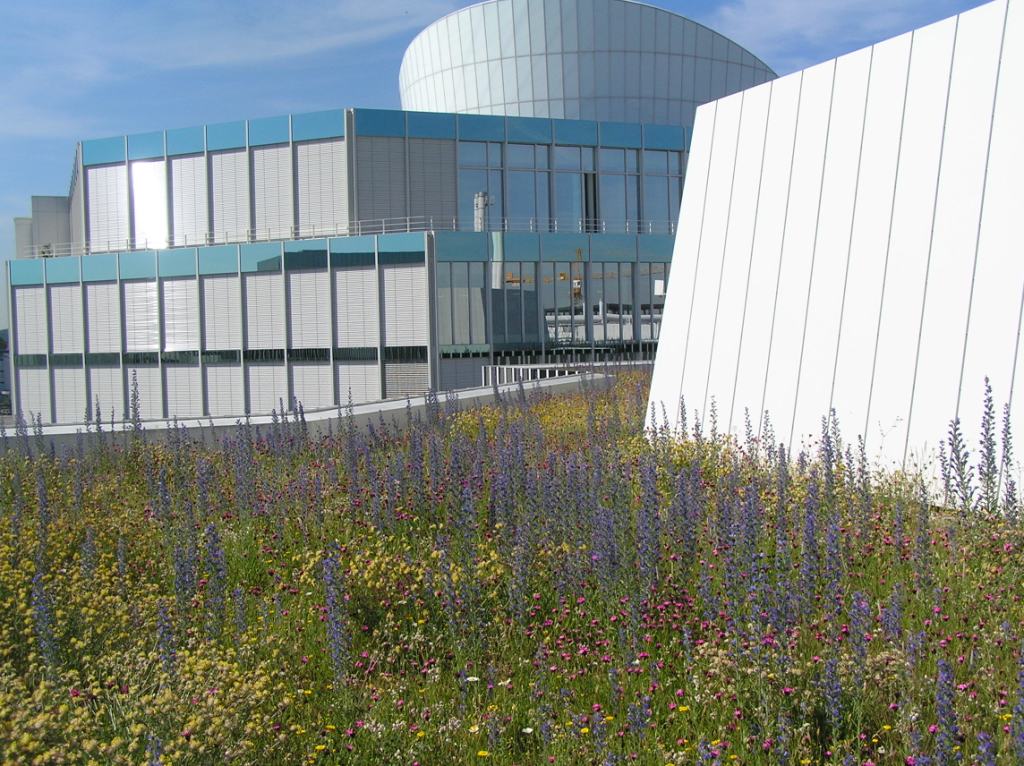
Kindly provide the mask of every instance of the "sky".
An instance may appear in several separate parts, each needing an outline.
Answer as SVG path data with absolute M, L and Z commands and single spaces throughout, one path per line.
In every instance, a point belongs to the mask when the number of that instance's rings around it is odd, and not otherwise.
M 1 0 L 0 17 L 0 260 L 14 256 L 13 217 L 29 214 L 31 194 L 67 194 L 77 140 L 239 119 L 351 106 L 399 108 L 398 74 L 403 51 L 415 35 L 432 21 L 468 2 L 454 0 L 179 0 Z M 704 23 L 751 50 L 782 75 L 982 4 L 977 0 L 661 0 L 655 4 Z M 6 324 L 7 308 L 0 303 L 0 327 Z

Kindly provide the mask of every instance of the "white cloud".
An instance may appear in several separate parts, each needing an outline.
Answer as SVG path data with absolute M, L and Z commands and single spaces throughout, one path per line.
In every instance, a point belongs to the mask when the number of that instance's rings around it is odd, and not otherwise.
M 727 0 L 702 21 L 752 51 L 780 73 L 790 72 L 865 46 L 954 14 L 964 8 L 964 0 Z

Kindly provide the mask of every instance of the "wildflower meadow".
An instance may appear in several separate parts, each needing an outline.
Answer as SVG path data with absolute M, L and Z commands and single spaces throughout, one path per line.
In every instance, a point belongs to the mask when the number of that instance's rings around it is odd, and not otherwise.
M 792 456 L 776 445 L 767 417 L 738 440 L 720 433 L 713 416 L 674 432 L 644 429 L 648 375 L 629 371 L 565 395 L 520 389 L 481 409 L 461 409 L 452 398 L 429 397 L 425 413 L 357 429 L 343 410 L 326 435 L 315 436 L 298 415 L 259 430 L 244 422 L 212 448 L 180 428 L 159 440 L 139 427 L 123 433 L 94 422 L 71 449 L 49 450 L 24 426 L 4 435 L 0 463 L 0 761 L 15 764 L 702 764 L 983 765 L 1024 763 L 1024 533 L 1010 467 L 1016 465 L 1009 436 L 989 395 L 981 434 L 964 435 L 954 421 L 941 457 L 941 482 L 873 470 L 859 445 L 826 418 L 818 441 Z

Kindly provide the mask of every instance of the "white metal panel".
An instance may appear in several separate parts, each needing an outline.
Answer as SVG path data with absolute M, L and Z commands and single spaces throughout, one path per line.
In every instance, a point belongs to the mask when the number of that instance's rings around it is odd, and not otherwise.
M 88 367 L 90 404 L 95 412 L 94 417 L 99 417 L 104 423 L 108 423 L 112 420 L 121 420 L 125 418 L 124 403 L 124 377 L 121 367 Z
M 252 349 L 268 349 L 285 348 L 285 326 L 283 280 L 283 275 L 279 273 L 244 274 L 246 309 L 246 347 Z
M 686 225 L 679 227 L 673 250 L 673 273 L 686 275 L 683 279 L 676 278 L 670 281 L 662 325 L 662 336 L 673 338 L 674 345 L 681 349 L 689 330 L 696 275 L 700 260 L 700 237 L 703 218 L 710 157 L 714 130 L 714 105 L 700 109 L 701 118 L 696 125 L 691 145 L 692 151 L 684 188 L 680 216 L 687 214 Z M 669 356 L 661 355 L 653 373 L 650 398 L 660 419 L 662 407 L 674 423 L 679 417 L 679 406 L 684 354 L 679 353 Z
M 41 286 L 14 287 L 14 309 L 17 337 L 17 343 L 14 351 L 18 354 L 48 354 L 48 329 L 45 288 Z
M 243 414 L 243 407 L 244 398 L 242 384 L 242 371 L 239 365 L 206 364 L 203 369 L 206 382 L 207 406 L 207 414 L 211 416 L 227 416 Z
M 51 422 L 49 372 L 44 368 L 23 368 L 17 370 L 18 380 L 18 394 L 21 414 L 29 424 L 38 415 L 44 424 Z
M 299 227 L 302 236 L 316 236 L 347 231 L 348 218 L 347 182 L 345 160 L 345 145 L 342 139 L 296 144 Z
M 80 173 L 76 167 L 74 174 L 70 203 L 70 225 L 71 243 L 75 246 L 76 252 L 84 243 L 84 207 L 83 180 Z
M 723 255 L 729 221 L 730 197 L 733 186 L 733 175 L 736 159 L 737 139 L 742 106 L 742 95 L 717 101 L 717 112 L 714 122 L 714 136 L 700 242 L 700 256 L 694 284 L 693 315 L 707 318 L 712 324 L 708 332 L 690 333 L 685 342 L 682 393 L 691 407 L 698 408 L 706 416 L 708 400 L 706 393 L 709 365 L 714 337 L 714 326 L 723 266 Z M 645 265 L 641 264 L 638 271 L 646 271 Z
M 161 284 L 163 296 L 164 349 L 168 351 L 189 350 L 198 350 L 199 344 L 198 284 L 195 278 L 162 279 Z
M 831 401 L 839 422 L 851 439 L 854 434 L 864 435 L 871 450 L 879 445 L 881 434 L 877 424 L 867 424 L 868 401 L 871 395 L 872 371 L 887 259 L 890 220 L 893 206 L 905 95 L 907 91 L 907 71 L 910 48 L 909 35 L 874 45 L 866 105 L 862 153 L 850 250 L 844 314 L 840 332 Z M 913 267 L 914 258 L 908 254 L 889 261 L 892 268 Z M 909 348 L 901 345 L 895 353 L 909 355 Z M 921 148 L 928 147 L 928 136 L 921 136 Z M 878 369 L 884 369 L 879 359 Z
M 789 436 L 789 444 L 795 449 L 807 434 L 793 433 L 796 399 L 798 392 L 808 296 L 814 267 L 814 241 L 821 188 L 835 63 L 827 62 L 804 71 L 796 131 L 796 138 L 788 196 L 784 239 L 769 365 L 766 381 L 764 408 Z
M 456 215 L 457 203 L 455 194 L 456 184 L 456 142 L 449 140 L 423 139 L 409 139 L 409 174 L 410 216 L 423 219 L 427 224 L 440 229 L 450 227 Z
M 158 365 L 127 365 L 125 369 L 125 376 L 128 398 L 129 416 L 131 412 L 131 400 L 133 393 L 133 376 L 137 386 L 140 417 L 144 420 L 163 418 L 163 393 L 160 369 Z
M 53 353 L 79 353 L 84 352 L 82 326 L 83 321 L 81 288 L 77 283 L 67 285 L 53 285 L 49 287 L 52 343 Z
M 176 157 L 171 159 L 171 174 L 173 227 L 174 245 L 192 245 L 205 243 L 209 227 L 209 220 L 206 157 L 201 156 Z
M 330 281 L 329 271 L 292 271 L 287 273 L 287 283 L 289 294 L 289 312 L 290 348 L 329 348 L 332 344 Z
M 158 351 L 159 336 L 157 283 L 153 281 L 130 281 L 122 283 L 124 305 L 125 351 Z
M 89 241 L 92 252 L 123 249 L 127 247 L 129 235 L 127 171 L 125 164 L 87 168 Z
M 118 286 L 115 282 L 84 284 L 85 296 L 88 349 L 89 353 L 108 352 L 118 352 L 121 348 L 121 316 Z
M 1006 3 L 1001 0 L 980 7 L 960 17 L 953 56 L 938 191 L 935 201 L 934 238 L 931 249 L 922 333 L 910 435 L 915 448 L 926 452 L 936 449 L 945 432 L 944 426 L 957 415 L 958 403 L 978 413 L 981 398 L 960 402 L 960 379 L 974 271 L 978 229 L 985 178 L 995 88 Z M 983 380 L 970 381 L 971 392 L 981 392 Z M 942 65 L 940 59 L 931 61 L 932 68 Z M 1007 354 L 1007 345 L 999 353 Z
M 334 271 L 336 286 L 336 344 L 340 348 L 377 347 L 379 340 L 379 314 L 376 272 L 373 268 L 339 268 Z
M 204 349 L 210 350 L 241 349 L 241 326 L 240 285 L 239 278 L 233 275 L 202 276 L 203 301 Z
M 80 423 L 84 421 L 86 405 L 85 371 L 80 367 L 60 367 L 52 369 L 55 412 L 55 423 Z
M 333 375 L 330 362 L 316 363 L 304 363 L 291 364 L 292 385 L 293 395 L 296 401 L 302 404 L 304 411 L 308 411 L 330 407 L 334 405 L 334 390 Z
M 294 211 L 292 177 L 292 154 L 290 145 L 253 148 L 253 181 L 255 224 L 255 235 L 257 239 L 283 239 L 293 235 L 294 221 Z
M 425 346 L 428 342 L 428 315 L 426 265 L 388 265 L 381 268 L 384 298 L 384 344 L 388 346 Z
M 1021 426 L 1024 422 L 1024 389 L 1016 328 L 1020 320 L 1020 304 L 1024 282 L 1024 259 L 1018 257 L 1021 219 L 1020 186 L 1024 173 L 1024 145 L 1020 133 L 1024 120 L 1024 53 L 1024 46 L 1017 41 L 1024 40 L 1024 3 L 1014 0 L 1008 9 L 996 105 L 993 120 L 984 209 L 981 224 L 974 300 L 963 377 L 960 413 L 967 434 L 979 434 L 978 416 L 980 409 L 979 381 L 986 375 L 991 376 L 998 415 L 1002 415 L 1001 404 L 1011 402 L 1011 424 L 1015 444 L 1022 444 Z M 1019 466 L 1011 469 L 1011 477 L 1022 487 Z
M 169 232 L 168 217 L 166 162 L 162 159 L 132 161 L 130 165 L 132 192 L 132 204 L 134 239 L 137 248 L 163 248 L 168 246 Z
M 421 395 L 429 388 L 429 373 L 427 364 L 418 362 L 394 362 L 385 364 L 385 397 L 391 399 Z
M 799 394 L 793 429 L 798 438 L 811 439 L 820 437 L 821 419 L 830 413 L 832 381 L 846 282 L 849 247 L 857 185 L 864 114 L 872 52 L 868 49 L 838 58 L 836 65 L 828 139 L 814 247 L 814 269 L 807 314 Z M 840 423 L 859 430 L 860 424 Z
M 167 417 L 172 419 L 203 415 L 203 402 L 200 369 L 199 364 L 189 365 L 170 364 L 163 367 L 164 371 L 167 399 Z
M 215 242 L 247 241 L 250 226 L 249 183 L 248 153 L 244 150 L 212 153 L 210 157 L 210 166 L 212 177 L 213 212 L 212 237 Z
M 405 139 L 389 137 L 361 137 L 356 144 L 357 164 L 357 216 L 360 221 L 375 219 L 402 218 L 406 216 L 406 184 Z
M 769 88 L 761 88 L 731 98 L 742 99 L 741 117 L 735 150 L 736 160 L 731 185 L 728 219 L 729 225 L 722 251 L 714 334 L 714 347 L 725 351 L 710 355 L 706 391 L 716 398 L 718 417 L 728 424 L 735 416 L 732 412 L 735 377 L 750 269 L 754 227 L 770 94 Z
M 288 411 L 288 400 L 287 373 L 284 364 L 246 364 L 246 370 L 249 398 L 249 413 L 254 415 L 259 414 L 270 414 L 273 410 L 281 414 L 283 402 L 284 411 Z
M 380 370 L 377 361 L 365 362 L 341 362 L 337 364 L 339 396 L 342 405 L 347 404 L 350 396 L 353 404 L 381 399 L 381 389 Z

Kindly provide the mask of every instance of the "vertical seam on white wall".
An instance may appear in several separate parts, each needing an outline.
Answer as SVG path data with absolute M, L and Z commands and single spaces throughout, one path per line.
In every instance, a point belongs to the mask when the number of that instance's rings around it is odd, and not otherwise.
M 735 179 L 743 117 L 743 109 L 746 95 L 741 93 L 739 114 L 736 124 L 736 138 L 732 156 L 732 167 L 723 241 L 715 308 L 712 326 L 711 340 L 709 352 L 705 385 L 705 391 L 702 404 L 702 418 L 707 416 L 707 400 L 713 363 L 722 288 L 729 237 L 731 216 L 734 195 Z
M 885 259 L 883 268 L 881 293 L 879 300 L 878 317 L 876 321 L 876 334 L 874 347 L 863 431 L 865 448 L 868 442 L 868 425 L 870 418 L 874 382 L 876 370 L 878 346 L 881 334 L 881 321 L 884 309 L 888 267 L 891 249 L 894 214 L 896 205 L 896 195 L 900 175 L 899 171 L 902 157 L 902 147 L 909 87 L 911 65 L 913 58 L 913 51 L 916 32 L 911 32 L 905 77 L 903 101 L 901 112 L 900 130 L 897 145 L 896 162 L 890 207 Z
M 944 119 L 937 167 L 936 172 L 931 224 L 929 235 L 917 339 L 916 343 L 914 367 L 913 371 L 904 448 L 901 465 L 905 466 L 911 429 L 914 403 L 916 396 L 916 386 L 919 369 L 919 361 L 925 314 L 927 306 L 928 286 L 934 237 L 940 182 L 945 146 L 945 136 L 947 127 L 952 79 L 959 31 L 959 15 L 954 23 L 953 43 L 951 48 L 946 97 L 944 108 Z
M 767 140 L 773 92 L 773 82 L 768 83 L 768 103 L 765 114 L 764 127 L 758 184 L 754 206 L 754 218 L 752 226 L 750 250 L 748 258 L 748 266 L 746 279 L 739 339 L 737 345 L 737 350 L 729 412 L 729 420 L 728 431 L 732 433 L 733 415 L 735 405 L 736 391 L 741 360 L 749 297 L 750 282 L 760 213 L 759 206 L 763 184 L 765 159 L 767 152 Z M 757 435 L 760 439 L 760 430 L 763 420 L 759 414 Z
M 707 204 L 707 196 L 712 164 L 714 159 L 715 129 L 717 121 L 717 114 L 718 102 L 713 102 L 714 109 L 712 117 L 711 136 L 708 152 L 708 161 L 706 169 L 703 195 L 700 228 L 694 260 L 693 277 L 689 310 L 686 328 L 686 337 L 684 342 L 683 357 L 679 378 L 679 389 L 675 398 L 677 408 L 681 407 L 679 403 L 682 396 L 682 389 L 687 361 L 688 350 L 693 318 L 693 309 L 697 288 L 697 277 L 701 255 L 701 248 Z
M 783 215 L 781 240 L 779 248 L 779 260 L 777 269 L 776 282 L 770 326 L 768 348 L 763 379 L 762 394 L 759 412 L 764 413 L 773 342 L 781 276 L 784 259 L 786 231 L 792 182 L 792 175 L 799 124 L 799 115 L 802 98 L 802 92 L 804 72 L 801 70 L 796 108 L 794 118 L 793 139 L 791 147 L 790 165 L 787 180 L 786 200 Z
M 992 104 L 989 114 L 989 128 L 985 162 L 983 174 L 976 235 L 970 288 L 961 359 L 955 415 L 959 419 L 959 411 L 962 394 L 964 372 L 971 319 L 975 284 L 986 195 L 995 112 L 998 97 L 1003 54 L 1005 42 L 1005 33 L 1009 4 L 1007 0 L 1004 13 L 999 52 L 997 63 Z
M 832 80 L 821 169 L 817 199 L 817 206 L 810 267 L 809 272 L 800 350 L 798 360 L 797 375 L 794 393 L 794 401 L 789 432 L 789 438 L 788 451 L 791 452 L 795 426 L 806 340 L 806 334 L 813 284 L 820 223 L 820 219 L 829 145 L 831 138 L 832 114 L 835 89 L 835 77 L 837 66 L 837 60 L 833 60 Z M 828 412 L 824 415 L 829 419 L 832 413 Z
M 834 394 L 844 319 L 853 242 L 858 210 L 860 176 L 862 167 L 864 140 L 866 128 L 871 78 L 873 69 L 874 46 L 871 46 L 869 54 L 868 70 L 866 79 L 857 165 L 854 184 L 849 234 L 848 238 L 845 269 L 837 332 L 829 399 L 829 415 L 834 410 Z

